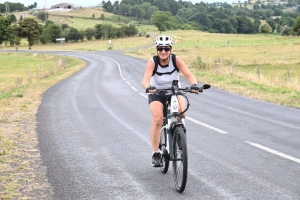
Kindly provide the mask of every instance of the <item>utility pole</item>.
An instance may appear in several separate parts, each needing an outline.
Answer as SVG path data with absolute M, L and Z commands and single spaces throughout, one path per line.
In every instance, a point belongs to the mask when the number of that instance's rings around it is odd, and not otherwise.
M 6 2 L 6 16 L 8 16 L 9 8 L 8 2 Z
M 46 8 L 46 0 L 45 1 L 44 7 L 45 17 L 45 23 L 47 21 L 47 17 Z

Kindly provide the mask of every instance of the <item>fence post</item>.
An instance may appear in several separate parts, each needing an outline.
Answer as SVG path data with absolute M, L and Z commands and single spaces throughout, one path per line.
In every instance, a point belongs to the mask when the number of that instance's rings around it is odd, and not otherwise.
M 291 79 L 290 70 L 291 69 L 287 68 L 288 77 L 290 82 L 292 82 Z
M 258 65 L 257 68 L 258 78 L 260 81 L 260 69 Z

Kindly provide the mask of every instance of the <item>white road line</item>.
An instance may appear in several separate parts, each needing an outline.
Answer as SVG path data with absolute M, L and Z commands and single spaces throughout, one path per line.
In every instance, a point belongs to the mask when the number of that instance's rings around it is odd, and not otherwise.
M 137 89 L 132 86 L 130 87 L 135 91 L 139 91 Z
M 131 85 L 128 81 L 124 81 L 129 85 Z
M 296 162 L 300 164 L 300 159 L 298 158 L 293 157 L 288 155 L 272 149 L 256 143 L 248 142 L 250 141 L 245 141 L 245 143 L 247 143 L 253 146 L 266 151 L 268 152 L 279 156 L 290 160 Z
M 139 93 L 139 94 L 147 99 L 148 99 L 148 96 L 142 93 Z
M 223 134 L 228 134 L 228 132 L 222 130 L 217 128 L 204 123 L 196 120 L 192 118 L 188 117 L 185 118 L 195 123 L 203 126 L 210 129 L 220 133 Z

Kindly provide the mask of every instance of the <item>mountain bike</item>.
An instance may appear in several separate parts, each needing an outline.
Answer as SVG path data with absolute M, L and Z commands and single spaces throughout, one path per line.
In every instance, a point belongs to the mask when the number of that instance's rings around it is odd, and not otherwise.
M 185 120 L 184 113 L 189 109 L 189 103 L 188 99 L 184 94 L 193 92 L 189 87 L 183 88 L 179 88 L 177 80 L 174 80 L 171 88 L 157 89 L 156 93 L 161 94 L 167 94 L 171 92 L 165 103 L 164 108 L 164 119 L 163 124 L 161 129 L 160 138 L 159 149 L 161 152 L 161 161 L 162 165 L 160 168 L 161 172 L 165 174 L 169 168 L 169 162 L 172 161 L 173 167 L 175 187 L 178 193 L 182 193 L 186 186 L 188 170 L 188 157 L 187 148 L 186 133 Z M 178 101 L 177 95 L 182 95 L 186 100 L 186 109 L 179 113 L 178 106 L 179 102 Z M 203 92 L 203 89 L 209 89 L 211 85 L 205 84 L 201 87 L 199 92 Z

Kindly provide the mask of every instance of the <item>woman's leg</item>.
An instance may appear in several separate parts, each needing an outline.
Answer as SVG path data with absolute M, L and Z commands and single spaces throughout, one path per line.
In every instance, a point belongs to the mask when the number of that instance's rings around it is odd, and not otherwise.
M 184 97 L 181 95 L 179 95 L 177 96 L 178 100 L 179 113 L 180 113 L 186 109 L 186 101 Z M 186 111 L 184 114 L 184 117 L 186 117 Z
M 158 151 L 159 144 L 160 140 L 160 130 L 162 126 L 163 122 L 163 105 L 161 102 L 157 101 L 154 101 L 150 103 L 150 109 L 152 116 L 152 123 L 150 131 L 151 142 L 152 148 L 152 152 Z

